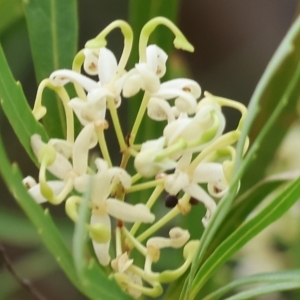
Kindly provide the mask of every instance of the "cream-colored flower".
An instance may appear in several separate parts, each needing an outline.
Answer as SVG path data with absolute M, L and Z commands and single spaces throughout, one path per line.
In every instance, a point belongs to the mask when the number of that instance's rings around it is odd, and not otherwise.
M 45 177 L 44 171 L 40 171 L 40 178 L 43 178 L 42 183 L 40 180 L 39 184 L 34 185 L 28 190 L 34 199 L 39 203 L 45 202 L 46 200 L 51 201 L 57 204 L 63 201 L 68 194 L 74 187 L 77 188 L 75 181 L 76 178 L 86 175 L 88 165 L 88 151 L 95 146 L 97 141 L 95 136 L 93 123 L 84 127 L 76 139 L 73 146 L 54 140 L 50 140 L 47 144 L 42 141 L 40 136 L 36 134 L 31 137 L 31 145 L 34 153 L 42 164 L 49 151 L 53 157 L 53 161 L 47 165 L 47 170 L 60 180 L 46 180 Z M 46 195 L 47 193 L 51 199 L 53 194 L 54 198 L 60 194 L 60 200 L 51 200 Z M 72 154 L 72 163 L 69 161 L 70 149 Z
M 172 169 L 176 167 L 176 161 L 172 160 L 167 157 L 160 161 L 156 161 L 157 156 L 160 155 L 164 147 L 165 138 L 162 137 L 155 140 L 150 140 L 142 144 L 141 150 L 140 151 L 135 158 L 134 163 L 135 168 L 139 174 L 140 174 L 144 177 L 151 177 L 156 175 L 164 171 Z
M 111 225 L 110 216 L 125 222 L 136 222 L 151 223 L 154 221 L 155 217 L 144 204 L 140 204 L 132 205 L 119 200 L 110 196 L 112 184 L 116 184 L 118 183 L 125 189 L 129 188 L 131 184 L 131 179 L 125 170 L 116 167 L 112 168 L 109 168 L 104 160 L 99 159 L 97 163 L 99 168 L 96 175 L 88 176 L 85 177 L 86 182 L 90 181 L 91 185 L 91 198 L 93 210 L 92 209 L 91 225 L 102 224 L 111 232 Z M 99 243 L 93 240 L 94 249 L 99 261 L 103 265 L 107 265 L 110 260 L 109 251 L 110 239 L 105 243 Z M 83 184 L 86 189 L 88 184 Z
M 114 54 L 107 48 L 104 47 L 96 51 L 94 50 L 85 49 L 84 52 L 86 58 L 84 64 L 84 69 L 88 74 L 93 75 L 98 74 L 99 81 L 97 82 L 83 75 L 71 70 L 58 70 L 52 73 L 50 76 L 51 83 L 55 86 L 63 86 L 69 82 L 73 82 L 82 86 L 87 93 L 87 99 L 81 99 L 77 97 L 72 99 L 69 104 L 74 111 L 82 125 L 86 125 L 92 122 L 105 119 L 107 100 L 108 97 L 113 98 L 117 108 L 121 103 L 121 98 L 120 94 L 121 92 L 123 79 L 116 75 L 118 65 Z

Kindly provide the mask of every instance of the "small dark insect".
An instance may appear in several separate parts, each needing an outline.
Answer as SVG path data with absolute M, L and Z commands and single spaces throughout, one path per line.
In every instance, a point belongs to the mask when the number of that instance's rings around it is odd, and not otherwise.
M 173 208 L 177 205 L 179 200 L 178 195 L 179 194 L 175 195 L 172 195 L 168 194 L 165 199 L 164 202 L 165 200 L 165 206 L 169 208 Z M 191 205 L 198 205 L 199 203 L 200 202 L 196 199 L 192 197 L 191 197 L 189 202 L 190 202 Z
M 165 206 L 169 208 L 174 208 L 177 204 L 179 199 L 178 199 L 177 195 L 172 195 L 168 194 L 165 199 Z

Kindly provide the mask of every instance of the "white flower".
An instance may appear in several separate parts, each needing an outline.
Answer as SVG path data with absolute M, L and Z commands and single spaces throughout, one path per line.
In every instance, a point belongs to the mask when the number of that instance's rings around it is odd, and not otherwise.
M 123 87 L 123 92 L 124 97 L 131 97 L 138 93 L 140 89 L 148 92 L 151 94 L 157 92 L 159 88 L 160 84 L 160 78 L 165 74 L 166 70 L 166 62 L 168 57 L 166 53 L 162 49 L 155 45 L 149 45 L 146 51 L 147 63 L 139 63 L 135 65 L 135 67 L 126 74 Z
M 54 140 L 50 140 L 47 144 L 42 141 L 40 136 L 36 134 L 31 137 L 31 145 L 34 153 L 39 160 L 44 160 L 41 156 L 41 151 L 45 151 L 45 147 L 49 146 L 53 148 L 54 158 L 52 163 L 47 166 L 47 170 L 60 180 L 52 180 L 33 185 L 28 191 L 37 202 L 41 203 L 47 200 L 43 195 L 41 188 L 43 184 L 48 185 L 55 197 L 59 195 L 64 190 L 64 197 L 57 202 L 62 202 L 69 192 L 76 186 L 75 179 L 85 175 L 87 170 L 88 154 L 89 149 L 94 147 L 97 141 L 95 136 L 93 123 L 84 127 L 76 139 L 73 146 Z M 72 164 L 68 159 L 71 146 Z
M 163 135 L 166 137 L 166 143 L 168 146 L 173 144 L 180 139 L 184 139 L 188 143 L 193 144 L 193 147 L 188 149 L 191 151 L 199 151 L 206 147 L 208 143 L 212 142 L 219 137 L 222 133 L 225 127 L 225 118 L 221 110 L 220 106 L 214 103 L 210 103 L 206 105 L 204 105 L 200 108 L 194 117 L 190 118 L 185 114 L 180 114 L 179 118 L 174 121 L 169 123 L 164 129 Z M 209 134 L 211 135 L 207 140 L 201 141 L 202 136 L 204 136 L 211 128 L 213 132 Z
M 157 156 L 161 153 L 164 147 L 165 138 L 162 137 L 155 140 L 150 140 L 142 144 L 141 150 L 140 151 L 135 158 L 134 165 L 138 173 L 145 177 L 151 177 L 156 175 L 164 171 L 172 169 L 176 167 L 176 162 L 172 160 L 167 157 L 160 161 L 156 161 Z
M 136 299 L 140 297 L 142 293 L 131 287 L 131 285 L 134 285 L 143 286 L 143 283 L 141 277 L 136 274 L 129 269 L 129 268 L 133 263 L 133 259 L 129 259 L 128 254 L 127 252 L 117 256 L 113 261 L 112 259 L 111 265 L 115 272 L 120 273 L 114 278 L 118 279 L 118 278 L 122 279 L 122 283 L 120 283 L 124 290 L 129 293 L 132 297 Z M 122 276 L 118 275 L 120 274 L 124 275 L 124 276 Z M 125 276 L 126 279 L 124 281 L 124 277 Z
M 208 183 L 208 191 L 211 195 L 220 197 L 226 193 L 227 189 L 223 168 L 220 163 L 214 163 L 206 162 L 200 163 L 192 174 L 189 173 L 188 169 L 191 159 L 191 153 L 185 153 L 179 161 L 175 170 L 174 174 L 168 175 L 168 176 L 165 182 L 165 190 L 172 195 L 177 195 L 181 190 L 205 205 L 207 212 L 205 216 L 202 220 L 204 226 L 206 227 L 211 216 L 216 208 L 216 204 L 214 200 L 199 184 L 204 183 Z M 221 189 L 219 190 L 211 189 L 210 187 L 216 187 Z
M 181 248 L 188 240 L 190 236 L 188 230 L 181 229 L 180 227 L 173 227 L 169 232 L 169 234 L 170 238 L 158 237 L 153 237 L 147 240 L 147 247 L 154 247 L 159 249 L 168 247 L 177 248 Z
M 174 103 L 176 108 L 178 112 L 190 114 L 195 114 L 197 105 L 197 100 L 201 94 L 201 89 L 198 83 L 192 80 L 183 78 L 178 78 L 180 79 L 175 79 L 165 82 L 160 85 L 159 89 L 156 93 L 152 94 L 148 104 L 148 116 L 155 120 L 162 120 L 164 115 L 168 122 L 175 120 L 171 116 L 175 114 L 171 111 L 171 106 L 166 100 L 176 99 Z M 155 110 L 150 106 L 157 105 L 156 110 Z M 163 104 L 159 105 L 158 102 L 159 98 Z
M 71 70 L 60 70 L 53 72 L 50 76 L 51 83 L 55 86 L 63 86 L 69 82 L 73 82 L 81 85 L 87 92 L 87 99 L 81 99 L 77 97 L 72 99 L 69 104 L 74 111 L 82 125 L 86 125 L 92 122 L 105 119 L 107 97 L 109 97 L 114 99 L 117 108 L 121 102 L 120 92 L 121 93 L 123 79 L 116 74 L 117 70 L 117 61 L 113 53 L 107 48 L 104 47 L 97 51 L 85 49 L 84 53 L 86 57 L 84 64 L 84 68 L 87 73 L 91 75 L 94 75 L 98 73 L 99 83 L 83 75 Z
M 126 222 L 136 222 L 151 223 L 154 221 L 155 217 L 144 204 L 140 204 L 132 205 L 119 200 L 118 199 L 109 197 L 111 192 L 111 184 L 119 183 L 125 189 L 130 187 L 131 183 L 131 178 L 125 170 L 116 167 L 112 168 L 108 168 L 107 163 L 99 158 L 97 164 L 100 168 L 96 175 L 91 176 L 86 180 L 91 180 L 92 186 L 91 197 L 93 208 L 90 225 L 103 224 L 110 232 L 111 228 L 111 224 L 109 215 L 119 220 Z M 110 260 L 109 251 L 110 239 L 105 243 L 98 243 L 93 240 L 94 249 L 99 261 L 103 265 L 107 265 Z M 87 188 L 87 184 L 83 186 Z

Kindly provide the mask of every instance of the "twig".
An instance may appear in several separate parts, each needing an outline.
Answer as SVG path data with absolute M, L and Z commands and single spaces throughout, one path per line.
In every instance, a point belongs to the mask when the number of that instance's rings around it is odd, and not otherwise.
M 14 269 L 7 255 L 3 246 L 0 246 L 0 253 L 2 254 L 3 260 L 3 264 L 11 274 L 22 287 L 29 293 L 33 295 L 35 299 L 40 300 L 46 300 L 46 298 L 42 295 L 31 285 L 30 281 L 26 279 L 22 279 L 17 273 Z

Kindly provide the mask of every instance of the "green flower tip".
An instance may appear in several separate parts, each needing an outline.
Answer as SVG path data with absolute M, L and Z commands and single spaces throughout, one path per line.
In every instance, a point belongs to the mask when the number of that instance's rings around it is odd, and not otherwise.
M 97 36 L 99 37 L 90 40 L 86 42 L 85 47 L 86 48 L 93 49 L 97 49 L 105 47 L 107 44 L 107 40 L 104 38 Z
M 110 230 L 103 224 L 99 223 L 91 226 L 89 226 L 89 230 L 90 236 L 95 242 L 100 243 L 106 243 L 110 240 L 111 236 Z
M 174 40 L 173 42 L 175 47 L 175 48 L 184 50 L 190 52 L 194 52 L 194 46 L 189 42 L 188 41 L 184 36 L 179 37 L 177 36 Z

